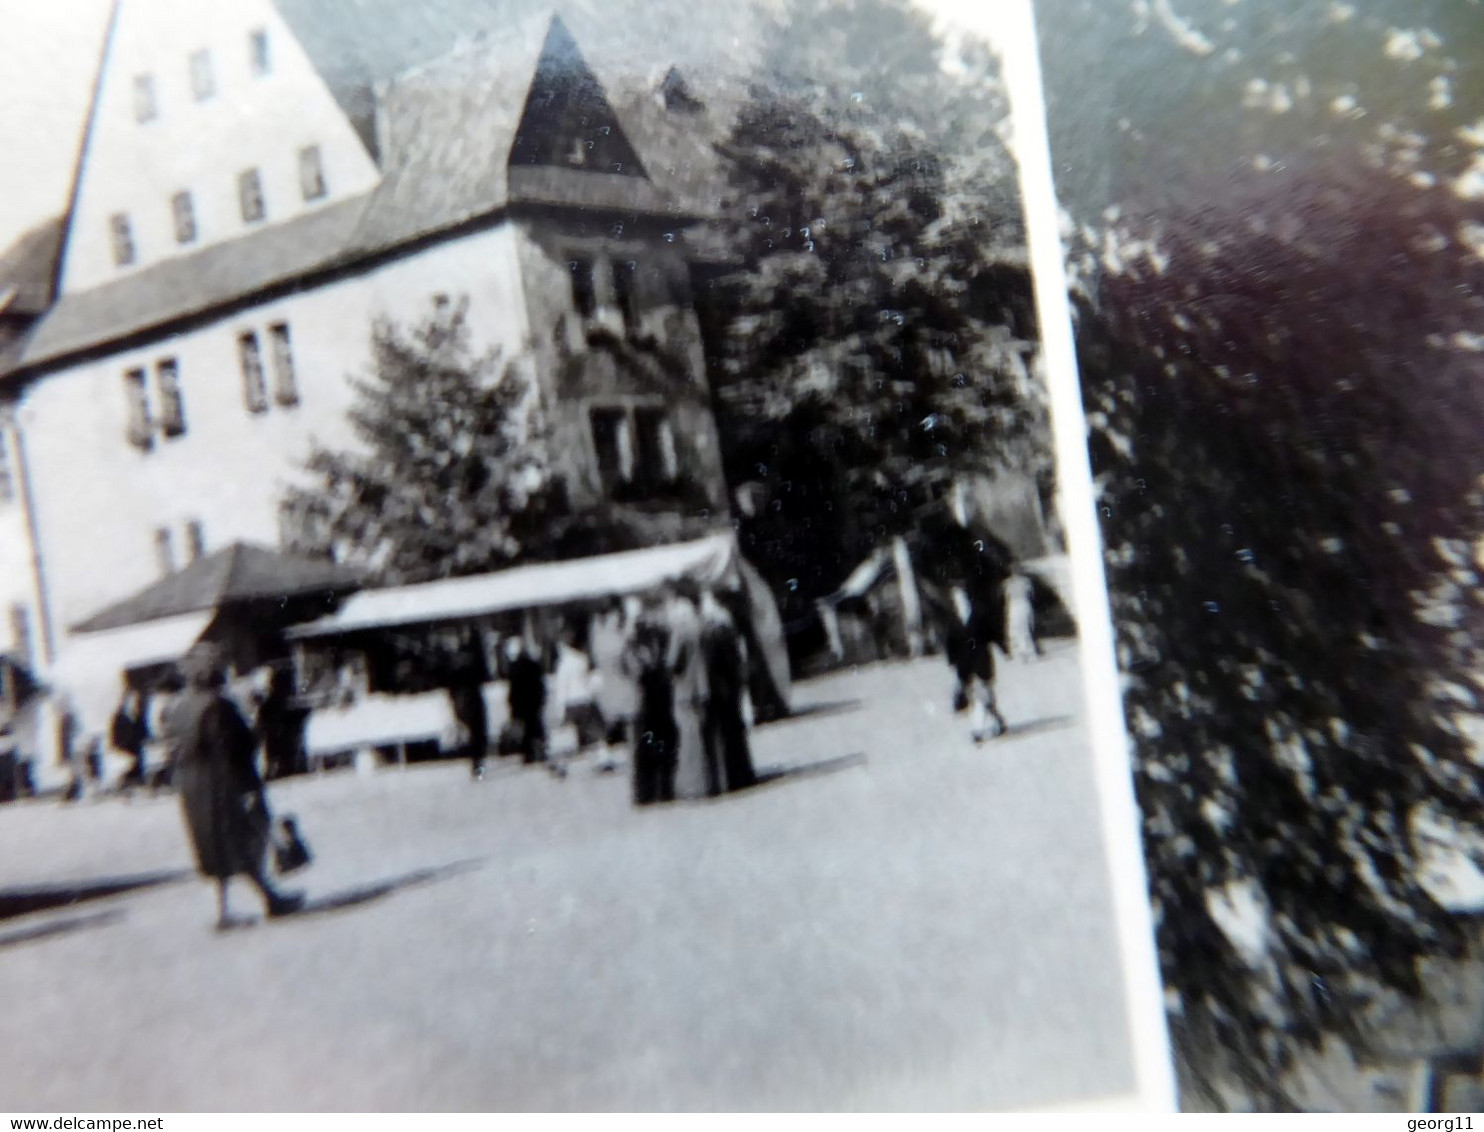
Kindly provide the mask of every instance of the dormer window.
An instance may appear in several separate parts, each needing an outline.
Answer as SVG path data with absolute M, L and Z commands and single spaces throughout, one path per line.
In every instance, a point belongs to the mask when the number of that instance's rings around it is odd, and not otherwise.
M 133 83 L 134 115 L 136 122 L 145 123 L 153 120 L 159 116 L 153 76 L 149 74 L 135 76 Z
M 192 93 L 196 101 L 205 101 L 215 94 L 216 88 L 210 51 L 206 49 L 201 49 L 191 54 L 189 64 Z
M 244 223 L 253 223 L 263 220 L 265 216 L 265 206 L 261 176 L 258 169 L 254 168 L 241 172 L 238 181 L 240 210 Z
M 116 266 L 126 266 L 135 262 L 136 252 L 129 216 L 123 212 L 110 217 L 110 233 L 114 262 Z
M 178 244 L 184 245 L 194 242 L 197 237 L 197 228 L 192 197 L 189 191 L 180 191 L 173 196 L 171 202 L 175 238 Z
M 327 191 L 320 149 L 316 144 L 300 149 L 299 158 L 299 171 L 302 196 L 306 202 L 317 200 L 327 196 Z
M 250 33 L 249 42 L 251 72 L 256 77 L 267 76 L 271 71 L 271 60 L 268 35 L 266 29 L 256 29 Z

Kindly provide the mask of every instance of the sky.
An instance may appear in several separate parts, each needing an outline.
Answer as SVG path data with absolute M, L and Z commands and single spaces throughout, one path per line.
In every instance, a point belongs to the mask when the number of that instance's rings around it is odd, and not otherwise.
M 6 37 L 0 44 L 0 185 L 0 250 L 29 228 L 61 212 L 65 206 L 94 75 L 100 56 L 110 0 L 62 0 L 48 5 L 31 0 L 0 0 L 0 26 Z M 972 0 L 918 0 L 955 21 L 972 26 L 993 41 L 1004 37 L 1009 22 L 1022 22 L 1019 3 L 976 3 Z

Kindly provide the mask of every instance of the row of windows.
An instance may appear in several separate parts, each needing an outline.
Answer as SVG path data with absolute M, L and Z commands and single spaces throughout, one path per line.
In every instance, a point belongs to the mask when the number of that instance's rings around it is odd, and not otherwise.
M 185 435 L 187 427 L 178 359 L 170 356 L 155 363 L 152 384 L 149 370 L 143 367 L 129 368 L 123 378 L 128 410 L 126 440 L 142 451 L 152 450 L 157 433 L 164 441 Z M 266 337 L 272 368 L 272 401 L 284 408 L 298 405 L 299 397 L 289 324 L 280 322 L 267 326 Z M 243 383 L 244 403 L 249 412 L 260 415 L 270 407 L 268 379 L 265 369 L 262 343 L 258 331 L 247 331 L 238 337 L 238 354 Z
M 217 93 L 215 70 L 210 50 L 204 48 L 191 53 L 188 62 L 190 85 L 193 98 L 198 102 L 207 101 Z M 133 84 L 133 104 L 135 121 L 145 123 L 159 118 L 159 103 L 154 76 L 148 73 L 135 76 Z M 267 30 L 255 29 L 248 36 L 248 54 L 251 73 L 256 77 L 266 76 L 271 70 L 271 56 Z
M 261 171 L 255 167 L 239 172 L 237 185 L 240 214 L 244 223 L 252 224 L 265 220 L 267 213 Z M 319 146 L 311 145 L 300 150 L 298 159 L 301 196 L 306 203 L 322 199 L 328 194 Z M 194 243 L 199 235 L 194 199 L 190 191 L 182 190 L 171 197 L 170 204 L 175 242 L 182 246 Z M 128 213 L 116 213 L 110 217 L 110 232 L 114 263 L 121 267 L 135 263 L 138 255 L 131 219 Z

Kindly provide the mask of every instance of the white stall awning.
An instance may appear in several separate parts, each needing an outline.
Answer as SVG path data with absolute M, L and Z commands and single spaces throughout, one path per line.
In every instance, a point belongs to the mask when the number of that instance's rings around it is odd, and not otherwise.
M 288 635 L 294 639 L 320 638 L 394 626 L 437 623 L 644 592 L 687 576 L 702 584 L 721 582 L 733 568 L 736 546 L 730 533 L 683 543 L 567 561 L 523 566 L 488 574 L 392 588 L 363 591 L 348 598 L 338 612 L 294 629 Z

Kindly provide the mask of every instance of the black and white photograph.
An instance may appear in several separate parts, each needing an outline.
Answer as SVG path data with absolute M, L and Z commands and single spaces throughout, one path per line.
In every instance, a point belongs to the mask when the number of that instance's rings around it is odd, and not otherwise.
M 1053 194 L 1030 4 L 1012 0 L 945 11 L 909 0 L 557 0 L 0 0 L 0 930 L 0 1107 L 14 1111 L 926 1111 L 1169 1107 L 1173 1096 L 1159 969 L 1140 844 L 1087 447 L 1072 352 L 1072 308 L 1098 288 L 1085 272 L 1069 300 L 1061 240 L 1075 267 L 1082 245 Z

